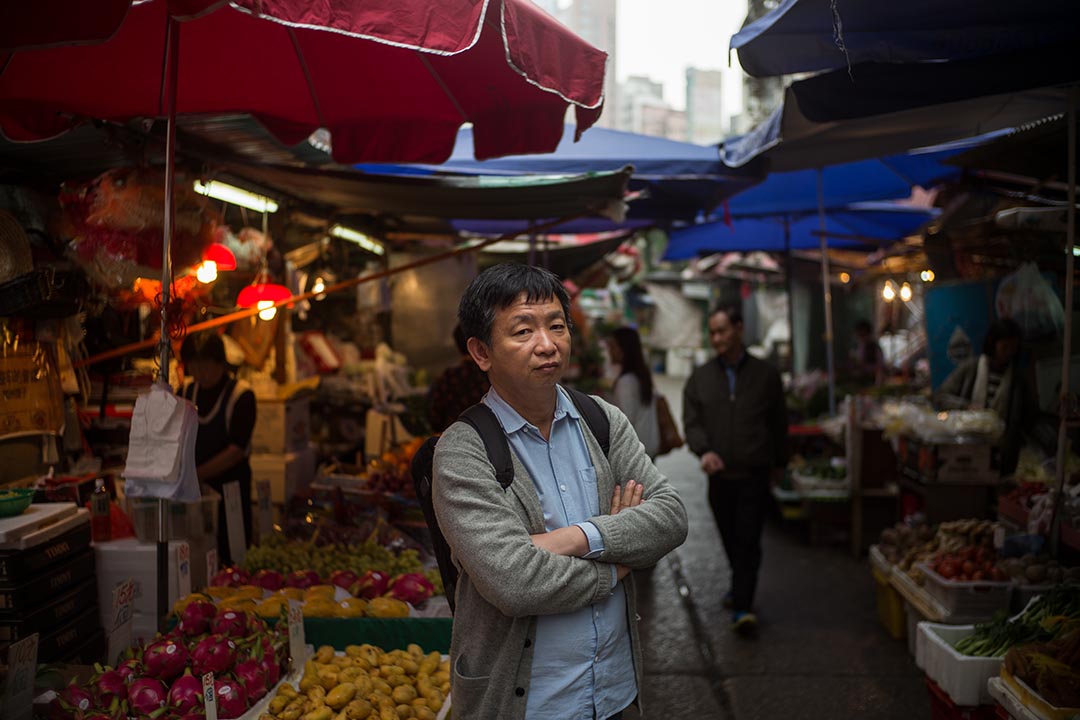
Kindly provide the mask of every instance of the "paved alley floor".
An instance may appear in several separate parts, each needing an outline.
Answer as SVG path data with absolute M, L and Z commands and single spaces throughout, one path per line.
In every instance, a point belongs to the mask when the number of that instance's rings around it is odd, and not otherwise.
M 904 642 L 889 638 L 877 621 L 874 583 L 866 560 L 855 560 L 844 546 L 811 546 L 799 531 L 773 520 L 766 527 L 763 565 L 755 604 L 761 621 L 759 637 L 751 641 L 736 637 L 729 628 L 730 614 L 721 608 L 721 599 L 728 586 L 729 569 L 706 498 L 705 478 L 694 456 L 683 448 L 659 459 L 658 466 L 680 490 L 689 514 L 689 536 L 685 544 L 658 564 L 651 573 L 638 573 L 639 610 L 645 658 L 645 684 L 642 695 L 647 717 L 654 720 L 681 719 L 754 720 L 868 718 L 887 720 L 918 720 L 931 717 L 927 690 Z M 681 379 L 658 377 L 656 382 L 680 418 Z

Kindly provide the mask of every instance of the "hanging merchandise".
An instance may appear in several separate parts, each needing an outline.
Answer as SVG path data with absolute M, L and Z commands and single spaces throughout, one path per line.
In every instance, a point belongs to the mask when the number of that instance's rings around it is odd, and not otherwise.
M 197 410 L 192 403 L 177 397 L 168 385 L 158 382 L 147 392 L 141 393 L 137 399 L 132 417 L 127 460 L 123 475 L 125 479 L 125 494 L 129 497 L 151 497 L 191 503 L 201 497 L 196 470 L 195 451 L 198 423 Z
M 1014 319 L 1021 328 L 1027 340 L 1060 336 L 1064 328 L 1064 309 L 1060 298 L 1033 262 L 1023 263 L 1020 269 L 1003 279 L 998 289 L 995 303 L 998 317 Z
M 59 200 L 65 215 L 76 258 L 90 276 L 102 285 L 113 287 L 128 285 L 140 276 L 154 277 L 162 266 L 162 236 L 164 221 L 164 179 L 160 171 L 116 168 L 87 183 L 62 186 Z M 198 264 L 206 248 L 218 239 L 220 222 L 208 208 L 207 200 L 194 192 L 189 182 L 177 182 L 175 193 L 175 221 L 171 252 L 173 266 L 186 268 Z

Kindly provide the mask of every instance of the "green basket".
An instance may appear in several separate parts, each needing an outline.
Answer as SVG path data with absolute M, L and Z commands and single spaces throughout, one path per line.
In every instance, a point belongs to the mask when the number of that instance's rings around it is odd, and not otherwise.
M 20 515 L 31 505 L 35 492 L 33 489 L 27 489 L 11 489 L 0 492 L 0 517 L 10 517 Z

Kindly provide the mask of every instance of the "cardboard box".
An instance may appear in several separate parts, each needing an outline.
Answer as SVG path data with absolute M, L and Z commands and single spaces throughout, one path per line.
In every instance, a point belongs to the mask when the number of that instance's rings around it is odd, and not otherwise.
M 988 444 L 927 444 L 911 438 L 903 438 L 900 443 L 899 459 L 905 473 L 914 479 L 929 483 L 956 484 L 992 484 L 1000 480 L 993 456 L 993 446 Z
M 156 543 L 140 543 L 134 538 L 94 544 L 98 568 L 98 601 L 102 625 L 107 632 L 111 631 L 112 592 L 118 584 L 130 579 L 135 583 L 133 611 L 156 617 L 157 610 Z M 187 542 L 175 541 L 169 543 L 168 561 L 169 565 L 168 590 L 167 600 L 170 606 L 182 595 L 197 589 L 191 584 L 190 573 L 194 560 L 187 564 L 188 575 L 182 579 L 179 560 L 182 545 L 189 548 Z
M 257 400 L 257 414 L 251 440 L 252 454 L 282 454 L 305 449 L 310 440 L 310 397 L 301 397 L 287 400 L 277 400 L 261 399 Z
M 315 454 L 312 446 L 306 446 L 301 450 L 284 454 L 253 454 L 249 460 L 252 471 L 253 499 L 257 497 L 257 486 L 260 481 L 270 482 L 271 491 L 271 503 L 284 504 L 299 492 L 306 491 L 310 486 L 315 474 Z

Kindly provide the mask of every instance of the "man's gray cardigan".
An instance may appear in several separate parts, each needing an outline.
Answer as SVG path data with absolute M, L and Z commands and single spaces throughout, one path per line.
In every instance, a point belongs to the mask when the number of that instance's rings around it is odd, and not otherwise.
M 635 569 L 649 567 L 686 540 L 688 519 L 680 496 L 649 459 L 624 413 L 599 399 L 611 425 L 609 458 L 605 458 L 599 445 L 585 422 L 580 423 L 596 472 L 601 515 L 590 518 L 603 536 L 605 549 L 598 561 L 556 555 L 534 547 L 529 535 L 545 532 L 543 513 L 535 487 L 521 462 L 513 453 L 515 480 L 505 491 L 499 486 L 478 433 L 468 424 L 456 422 L 442 435 L 434 453 L 433 502 L 439 525 L 448 542 L 459 572 L 451 649 L 451 691 L 454 716 L 469 720 L 513 720 L 525 718 L 537 615 L 573 612 L 611 595 L 611 562 Z M 623 579 L 634 660 L 638 689 L 642 687 L 642 656 L 637 629 L 636 597 L 632 574 Z M 643 503 L 613 516 L 608 514 L 615 485 L 632 479 L 644 484 Z

